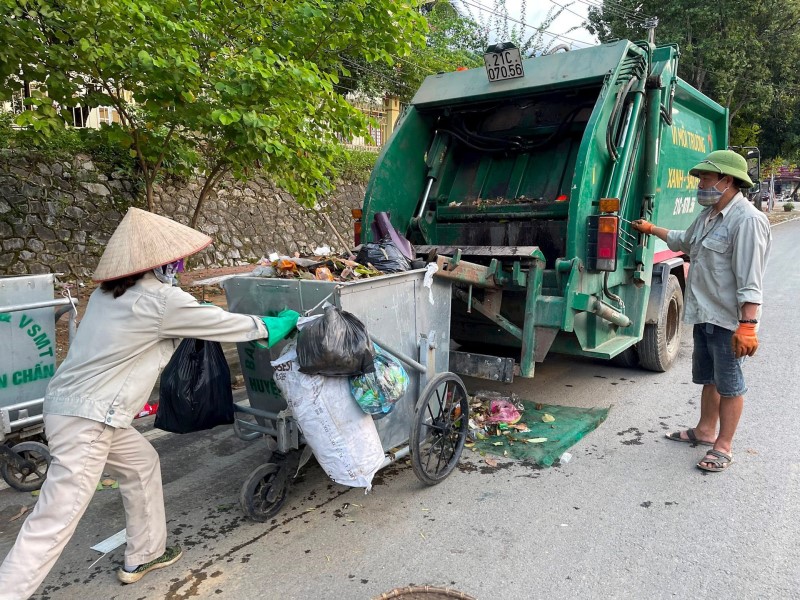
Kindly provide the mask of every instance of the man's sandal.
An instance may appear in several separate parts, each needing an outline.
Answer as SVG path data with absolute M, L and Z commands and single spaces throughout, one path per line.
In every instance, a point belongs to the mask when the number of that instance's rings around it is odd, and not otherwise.
M 715 444 L 713 442 L 703 441 L 698 439 L 695 434 L 694 429 L 690 428 L 685 431 L 687 437 L 685 438 L 681 437 L 681 432 L 679 431 L 666 434 L 666 437 L 671 440 L 680 442 L 689 443 L 697 445 L 713 446 Z
M 715 449 L 710 449 L 700 462 L 696 463 L 698 468 L 706 471 L 715 472 L 720 472 L 728 468 L 733 463 L 733 459 L 732 455 Z M 706 466 L 706 464 L 713 465 L 711 466 Z M 711 456 L 716 458 L 707 458 Z

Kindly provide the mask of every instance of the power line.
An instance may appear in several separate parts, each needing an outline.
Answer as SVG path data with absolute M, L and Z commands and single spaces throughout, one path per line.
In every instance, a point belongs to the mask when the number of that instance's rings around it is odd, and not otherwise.
M 554 0 L 549 0 L 551 3 L 568 12 L 582 19 L 585 19 L 586 17 L 572 10 L 567 6 L 560 4 Z
M 352 68 L 362 70 L 370 73 L 384 80 L 384 83 L 388 81 L 402 87 L 404 87 L 410 91 L 415 91 L 406 82 L 400 81 L 380 72 L 370 69 L 363 65 L 360 65 L 349 59 L 343 56 L 339 55 L 339 58 L 344 62 L 350 65 Z
M 588 0 L 576 0 L 590 7 L 598 9 L 604 12 L 607 11 L 614 15 L 622 17 L 631 21 L 639 22 L 643 24 L 648 20 L 654 18 L 647 15 L 640 15 L 623 6 L 618 2 L 613 2 L 610 0 L 601 0 L 602 4 Z
M 459 0 L 463 4 L 470 5 L 481 10 L 519 24 L 527 28 L 530 28 L 541 33 L 549 35 L 555 38 L 561 39 L 586 46 L 590 46 L 592 45 L 584 41 L 569 37 L 561 34 L 557 34 L 536 26 L 530 24 L 523 21 L 495 11 L 478 3 L 467 0 Z
M 407 59 L 403 59 L 398 56 L 392 55 L 392 58 L 398 61 L 409 65 L 414 67 L 427 74 L 433 74 L 436 72 L 433 70 L 422 66 L 422 65 L 413 62 Z

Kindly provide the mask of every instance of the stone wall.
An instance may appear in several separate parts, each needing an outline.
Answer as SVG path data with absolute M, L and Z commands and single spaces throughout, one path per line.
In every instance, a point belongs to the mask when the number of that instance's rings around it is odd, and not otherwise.
M 144 209 L 143 191 L 140 184 L 123 173 L 102 173 L 88 157 L 79 155 L 69 161 L 37 162 L 7 152 L 0 155 L 0 274 L 13 274 L 59 272 L 78 279 L 90 278 L 108 239 L 130 204 Z M 344 249 L 324 217 L 329 219 L 341 237 L 350 245 L 352 238 L 351 208 L 361 207 L 365 184 L 341 184 L 331 196 L 321 201 L 315 210 L 299 206 L 290 195 L 274 187 L 265 178 L 257 177 L 246 183 L 227 179 L 207 201 L 197 227 L 215 239 L 214 243 L 193 261 L 193 266 L 233 266 L 255 261 L 271 252 L 287 253 L 312 251 L 316 246 L 327 245 L 338 250 Z M 169 180 L 156 187 L 156 211 L 184 223 L 189 223 L 202 182 Z

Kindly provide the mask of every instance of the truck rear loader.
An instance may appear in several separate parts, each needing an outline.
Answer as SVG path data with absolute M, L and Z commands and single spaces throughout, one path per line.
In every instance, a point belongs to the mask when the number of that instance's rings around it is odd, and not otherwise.
M 522 60 L 516 48 L 500 46 L 486 53 L 487 68 L 429 75 L 413 98 L 379 157 L 368 184 L 362 209 L 363 241 L 374 241 L 369 226 L 377 212 L 389 212 L 392 225 L 412 242 L 418 256 L 438 261 L 439 275 L 454 280 L 451 338 L 460 345 L 451 355 L 452 370 L 509 382 L 515 374 L 532 378 L 535 365 L 550 352 L 607 359 L 664 372 L 674 360 L 679 349 L 687 257 L 670 251 L 657 238 L 635 232 L 629 222 L 642 217 L 669 229 L 686 229 L 698 212 L 695 181 L 687 170 L 713 150 L 727 147 L 728 111 L 677 77 L 678 47 L 623 41 Z

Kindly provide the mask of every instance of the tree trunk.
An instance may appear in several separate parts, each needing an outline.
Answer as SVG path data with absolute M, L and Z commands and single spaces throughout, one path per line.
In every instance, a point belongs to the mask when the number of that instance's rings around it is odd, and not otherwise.
M 148 212 L 155 212 L 154 205 L 154 182 L 149 178 L 145 178 L 146 194 L 146 204 Z
M 198 220 L 205 202 L 208 196 L 213 190 L 220 179 L 224 176 L 229 166 L 219 163 L 210 171 L 200 192 L 190 223 L 191 228 L 196 228 Z

